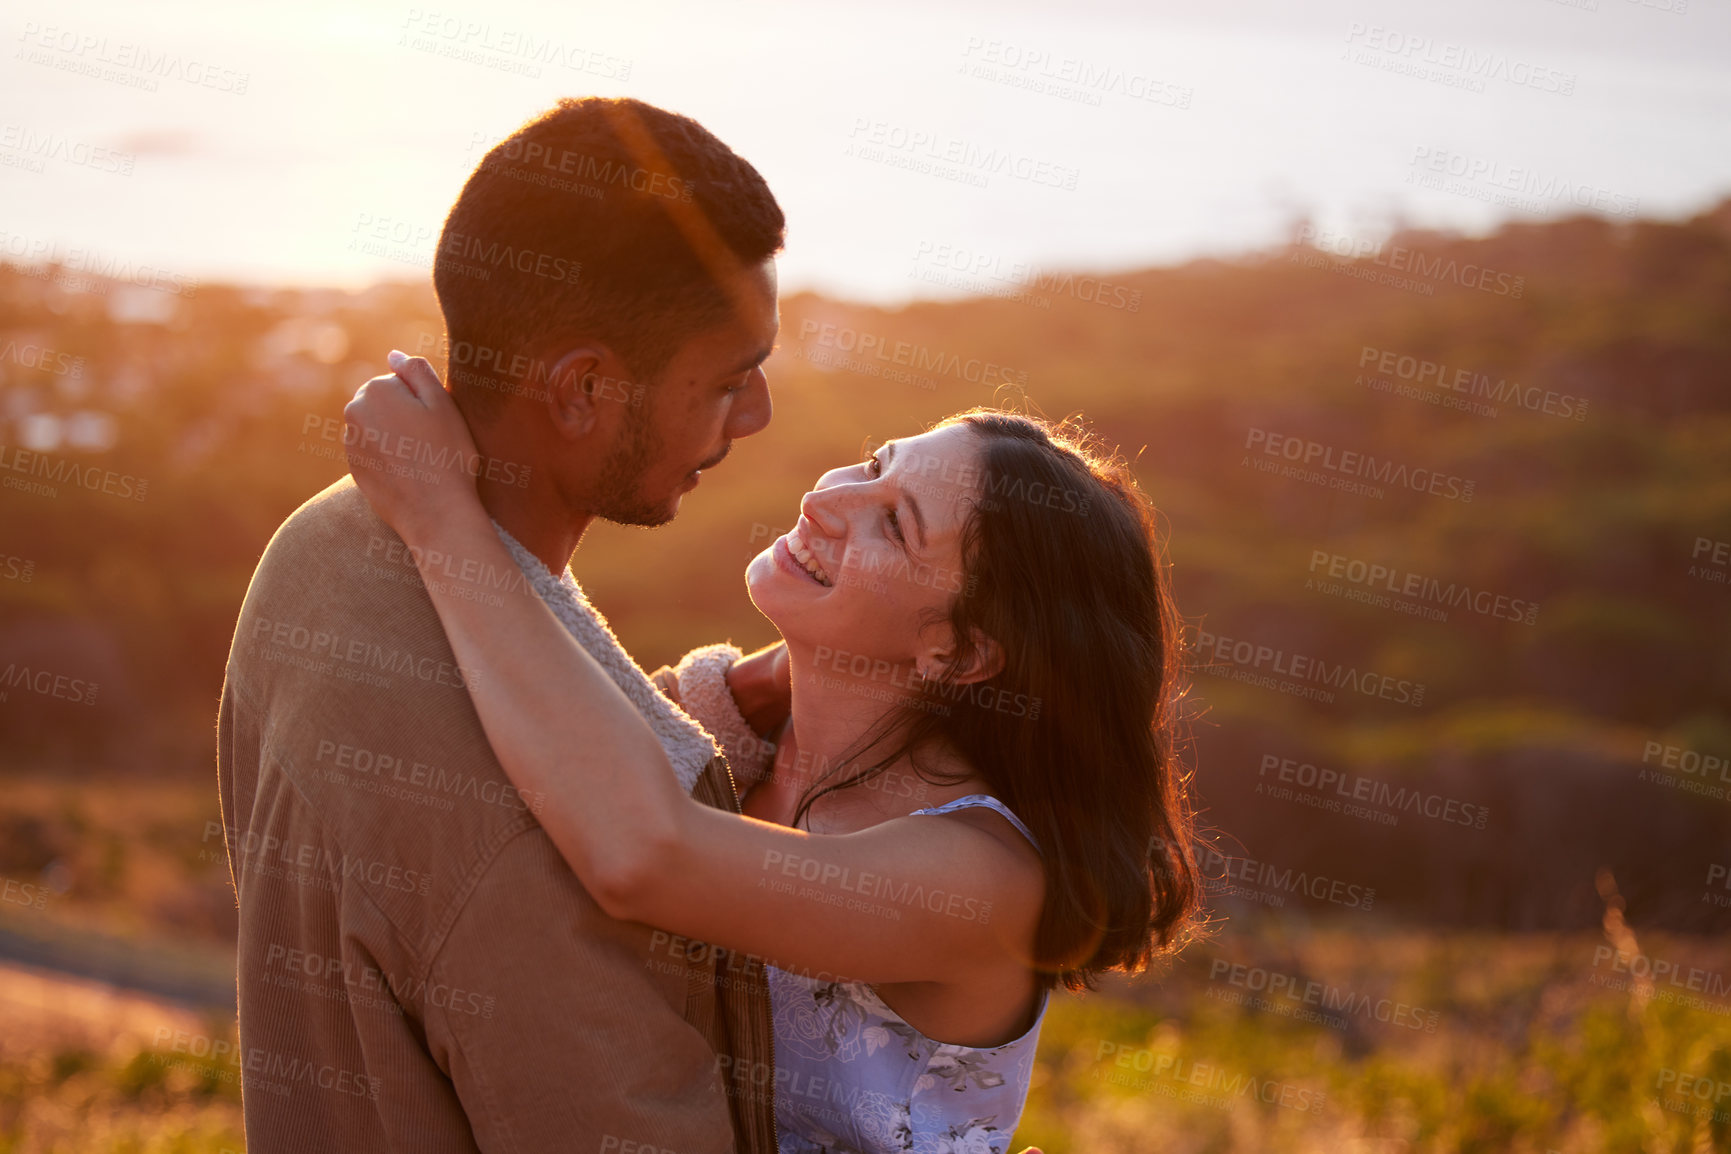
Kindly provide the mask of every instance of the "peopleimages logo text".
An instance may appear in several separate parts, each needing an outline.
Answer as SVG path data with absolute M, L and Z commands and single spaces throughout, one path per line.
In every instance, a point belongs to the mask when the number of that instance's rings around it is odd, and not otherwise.
M 919 371 L 951 376 L 970 383 L 1026 385 L 1027 373 L 975 357 L 963 359 L 960 355 L 867 331 L 806 319 L 800 323 L 799 340 L 806 343 L 814 338 L 817 345 L 864 357 L 869 354 L 878 360 Z
M 1231 677 L 1236 673 L 1247 674 L 1233 679 L 1274 689 L 1289 683 L 1295 688 L 1320 692 L 1317 687 L 1345 690 L 1418 708 L 1422 705 L 1427 685 L 1349 665 L 1246 640 L 1222 636 L 1206 630 L 1196 630 L 1186 646 L 1200 658 L 1198 672 Z M 1321 698 L 1332 702 L 1332 695 Z M 1280 683 L 1273 678 L 1286 678 Z
M 1485 81 L 1495 80 L 1565 96 L 1574 94 L 1577 75 L 1508 56 L 1498 51 L 1482 50 L 1455 42 L 1437 40 L 1428 36 L 1356 21 L 1350 22 L 1346 42 L 1369 52 L 1382 54 L 1393 70 L 1431 79 L 1439 78 L 1439 74 L 1452 77 L 1476 91 L 1483 91 Z
M 1340 580 L 1374 589 L 1385 589 L 1388 593 L 1451 608 L 1464 608 L 1479 615 L 1533 625 L 1540 607 L 1537 602 L 1515 598 L 1461 582 L 1444 583 L 1436 578 L 1413 572 L 1403 572 L 1391 566 L 1370 562 L 1321 549 L 1312 549 L 1306 588 L 1324 578 Z
M 1299 228 L 1297 242 L 1347 260 L 1368 259 L 1371 264 L 1434 281 L 1441 281 L 1518 300 L 1524 293 L 1524 277 L 1493 269 L 1474 262 L 1461 263 L 1452 257 L 1426 255 L 1425 251 L 1396 244 L 1384 251 L 1384 244 L 1367 239 L 1317 229 L 1314 225 L 1306 223 Z
M 1488 819 L 1488 808 L 1406 786 L 1396 786 L 1387 782 L 1265 752 L 1260 759 L 1259 778 L 1267 778 L 1271 771 L 1276 781 L 1322 792 L 1332 792 L 1339 797 L 1381 806 L 1391 810 L 1415 813 L 1447 823 L 1483 829 Z
M 1445 364 L 1391 350 L 1362 346 L 1359 367 L 1374 366 L 1376 372 L 1393 376 L 1418 386 L 1465 394 L 1503 404 L 1512 404 L 1531 411 L 1578 421 L 1585 419 L 1589 402 L 1586 398 L 1525 385 L 1502 378 L 1493 380 L 1488 374 L 1458 367 L 1452 370 Z
M 1476 481 L 1425 467 L 1410 467 L 1405 463 L 1357 450 L 1346 449 L 1301 437 L 1250 426 L 1244 446 L 1246 450 L 1259 450 L 1263 457 L 1286 461 L 1301 469 L 1326 471 L 1315 474 L 1325 478 L 1332 474 L 1343 483 L 1329 487 L 1352 489 L 1366 487 L 1360 482 L 1369 482 L 1470 503 L 1476 488 Z M 1247 457 L 1243 463 L 1253 465 L 1266 472 L 1278 466 L 1254 457 Z M 1368 494 L 1380 497 L 1380 491 L 1371 487 Z
M 1282 868 L 1265 861 L 1233 855 L 1224 855 L 1210 847 L 1202 847 L 1199 863 L 1208 882 L 1218 889 L 1224 888 L 1228 892 L 1247 887 L 1281 895 L 1297 894 L 1349 908 L 1368 910 L 1373 908 L 1376 889 L 1343 880 L 1288 867 Z

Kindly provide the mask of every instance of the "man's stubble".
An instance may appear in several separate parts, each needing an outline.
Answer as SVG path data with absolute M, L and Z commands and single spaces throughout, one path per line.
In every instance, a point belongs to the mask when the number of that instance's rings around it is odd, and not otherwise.
M 641 405 L 633 407 L 622 436 L 604 461 L 601 473 L 601 488 L 595 500 L 594 515 L 620 525 L 648 527 L 658 526 L 673 520 L 677 507 L 667 497 L 657 502 L 642 492 L 644 477 L 656 461 L 663 442 L 655 421 L 653 390 L 645 390 Z

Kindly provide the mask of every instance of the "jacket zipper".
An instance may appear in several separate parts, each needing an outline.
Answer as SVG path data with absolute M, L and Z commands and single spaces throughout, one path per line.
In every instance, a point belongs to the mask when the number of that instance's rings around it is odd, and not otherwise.
M 770 1021 L 767 1033 L 771 1069 L 769 1111 L 771 1146 L 770 1154 L 779 1154 L 779 1134 L 775 1095 L 776 1045 L 773 1010 L 771 1005 L 769 1015 Z M 725 756 L 719 752 L 715 756 L 721 760 L 727 783 L 731 812 L 743 817 L 743 810 L 737 789 L 737 785 Z M 769 1002 L 769 991 L 766 971 L 764 978 L 765 984 L 765 1003 Z

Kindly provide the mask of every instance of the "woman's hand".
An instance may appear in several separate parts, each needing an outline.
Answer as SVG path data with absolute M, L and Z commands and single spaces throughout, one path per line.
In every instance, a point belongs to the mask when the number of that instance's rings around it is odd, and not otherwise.
M 406 542 L 414 545 L 425 528 L 464 509 L 465 503 L 479 504 L 475 482 L 482 463 L 464 418 L 427 361 L 394 351 L 388 356 L 396 374 L 376 377 L 364 383 L 344 409 L 347 454 L 355 482 L 375 510 Z
M 791 709 L 791 674 L 785 642 L 778 643 L 742 657 L 727 670 L 726 681 L 738 708 L 750 728 L 760 737 L 767 738 L 789 716 Z

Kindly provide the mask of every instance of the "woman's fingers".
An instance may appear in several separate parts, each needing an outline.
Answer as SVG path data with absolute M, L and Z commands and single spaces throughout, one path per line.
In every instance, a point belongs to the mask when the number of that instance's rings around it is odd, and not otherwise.
M 406 383 L 414 395 L 425 404 L 431 405 L 440 399 L 436 394 L 446 394 L 443 386 L 429 362 L 420 357 L 412 357 L 398 350 L 392 350 L 386 358 L 397 375 Z
M 372 417 L 383 402 L 381 392 L 404 389 L 404 384 L 394 373 L 370 379 L 358 388 L 356 394 L 344 407 L 345 436 L 344 441 L 351 464 L 359 463 L 366 467 L 377 467 L 372 458 L 365 450 L 371 439 L 366 435 Z
M 394 373 L 371 378 L 361 386 L 343 409 L 346 428 L 345 439 L 351 458 L 377 441 L 376 427 L 392 408 L 415 399 L 411 387 Z
M 486 467 L 455 402 L 445 391 L 430 363 L 394 351 L 388 360 L 397 372 L 367 380 L 344 409 L 345 445 L 353 479 L 380 517 L 405 537 L 447 516 L 463 502 L 476 499 L 476 479 Z

